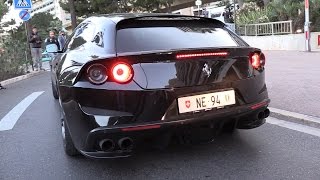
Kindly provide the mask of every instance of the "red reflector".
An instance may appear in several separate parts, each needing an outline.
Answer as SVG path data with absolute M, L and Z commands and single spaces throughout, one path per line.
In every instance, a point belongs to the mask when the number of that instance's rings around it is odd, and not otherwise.
M 252 106 L 251 107 L 252 110 L 257 109 L 264 106 L 268 104 L 268 102 L 262 102 L 257 104 L 256 104 Z
M 160 125 L 149 125 L 145 126 L 141 126 L 135 127 L 123 128 L 120 130 L 125 131 L 135 131 L 144 130 L 153 129 L 157 129 L 161 127 Z
M 187 58 L 198 57 L 213 56 L 226 56 L 229 54 L 226 52 L 213 52 L 211 53 L 200 53 L 186 54 L 182 54 L 176 55 L 176 58 L 179 59 Z

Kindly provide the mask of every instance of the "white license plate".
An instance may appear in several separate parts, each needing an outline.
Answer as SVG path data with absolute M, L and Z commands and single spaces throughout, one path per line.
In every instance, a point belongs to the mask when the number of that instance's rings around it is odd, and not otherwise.
M 198 95 L 179 98 L 178 97 L 178 101 L 179 113 L 183 113 L 199 111 L 204 110 L 210 110 L 214 108 L 217 108 L 235 104 L 235 94 L 234 90 L 227 90 L 229 91 L 225 91 Z

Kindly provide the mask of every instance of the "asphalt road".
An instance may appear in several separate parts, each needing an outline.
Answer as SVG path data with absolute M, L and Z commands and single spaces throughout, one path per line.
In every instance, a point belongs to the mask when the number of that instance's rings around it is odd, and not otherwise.
M 0 120 L 13 108 L 26 97 L 35 92 L 43 92 L 28 108 L 18 120 L 12 130 L 0 131 L 0 179 L 49 179 L 160 179 L 292 179 L 320 179 L 320 130 L 313 130 L 319 132 L 319 136 L 309 134 L 267 123 L 261 127 L 251 130 L 239 130 L 233 135 L 221 135 L 212 143 L 203 145 L 189 146 L 172 146 L 163 151 L 143 151 L 132 157 L 124 159 L 108 160 L 94 160 L 81 157 L 71 158 L 64 154 L 60 129 L 58 102 L 54 100 L 51 95 L 50 78 L 48 72 L 8 86 L 6 90 L 0 90 Z M 269 89 L 273 107 L 289 110 L 295 110 L 296 104 L 291 102 L 297 98 L 289 97 L 295 95 L 302 101 L 299 105 L 305 108 L 299 112 L 312 115 L 317 112 L 317 102 L 311 97 L 319 94 L 303 86 L 314 87 L 308 83 L 303 82 L 304 77 L 295 74 L 291 70 L 287 73 L 281 71 L 282 63 L 276 61 L 286 57 L 267 52 L 269 70 L 267 71 L 268 75 Z M 309 81 L 318 83 L 319 79 L 314 77 L 319 72 L 315 72 L 315 66 L 307 65 L 313 70 L 309 72 L 309 68 L 303 74 L 311 74 Z M 297 86 L 288 79 L 278 82 L 280 77 L 285 78 L 285 74 L 299 78 Z M 287 87 L 293 87 L 294 89 L 283 92 Z M 297 66 L 295 72 L 303 71 Z M 304 97 L 309 98 L 307 102 L 303 101 Z M 301 94 L 304 90 L 312 94 L 307 93 Z M 276 57 L 272 61 L 270 57 Z

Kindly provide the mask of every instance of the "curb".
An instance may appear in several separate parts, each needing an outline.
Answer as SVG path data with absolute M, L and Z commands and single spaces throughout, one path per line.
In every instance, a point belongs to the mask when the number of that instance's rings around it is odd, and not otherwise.
M 8 85 L 21 81 L 35 76 L 41 74 L 45 72 L 40 71 L 38 72 L 33 72 L 23 75 L 9 79 L 5 80 L 0 82 L 1 85 L 4 86 Z
M 320 128 L 320 119 L 319 117 L 302 114 L 288 111 L 274 108 L 269 107 L 270 111 L 271 111 L 270 116 L 279 119 L 295 123 L 312 127 L 316 128 Z

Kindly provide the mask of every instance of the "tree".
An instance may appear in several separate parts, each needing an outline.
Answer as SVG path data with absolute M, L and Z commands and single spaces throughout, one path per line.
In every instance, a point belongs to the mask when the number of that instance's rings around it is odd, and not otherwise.
M 311 25 L 311 31 L 316 32 L 320 32 L 320 17 L 319 19 L 320 15 L 320 0 L 311 0 L 310 5 L 310 21 L 312 22 Z
M 4 0 L 0 0 L 0 20 L 1 20 L 3 16 L 7 13 L 8 9 L 7 5 L 6 5 Z
M 62 27 L 62 23 L 58 18 L 54 18 L 50 13 L 37 13 L 31 18 L 29 22 L 32 26 L 36 26 L 39 31 L 40 35 L 43 37 L 44 37 L 48 36 L 48 32 L 51 30 L 55 30 L 57 31 L 61 29 Z
M 75 7 L 74 0 L 69 0 L 69 5 L 70 13 L 71 17 L 72 29 L 75 29 L 77 25 L 77 21 L 76 16 Z
M 174 0 L 89 0 L 71 0 L 74 1 L 74 5 L 75 13 L 77 17 L 85 17 L 94 14 L 107 14 L 119 12 L 125 13 L 126 12 L 136 11 L 145 12 L 151 12 L 158 11 L 162 8 L 170 8 Z M 60 3 L 61 7 L 66 11 L 71 13 L 71 10 L 69 5 L 67 1 L 65 0 L 61 2 Z
M 237 17 L 238 17 L 237 21 L 239 25 L 243 25 L 247 24 L 268 22 L 285 21 L 292 20 L 293 28 L 293 32 L 295 32 L 299 29 L 303 29 L 304 25 L 304 17 L 305 19 L 304 10 L 304 0 L 273 0 L 263 7 L 259 7 L 253 2 L 245 4 L 241 10 L 238 13 Z M 310 21 L 312 22 L 310 27 L 311 31 L 320 31 L 320 0 L 310 0 Z
M 162 8 L 166 8 L 170 9 L 171 6 L 173 2 L 173 0 L 135 0 L 135 2 L 133 4 L 133 8 L 136 10 L 144 12 L 159 12 Z
M 65 1 L 60 2 L 61 7 L 66 11 L 71 13 L 71 8 L 75 7 L 74 8 L 74 9 L 76 17 L 80 17 L 87 16 L 98 13 L 101 14 L 108 13 L 117 12 L 118 6 L 117 0 L 90 0 L 92 1 L 84 0 L 71 0 L 67 1 L 69 2 Z M 74 1 L 74 7 L 70 6 L 70 2 L 73 1 Z

